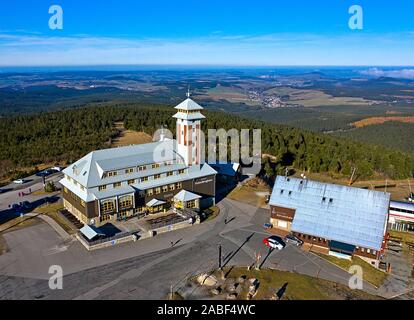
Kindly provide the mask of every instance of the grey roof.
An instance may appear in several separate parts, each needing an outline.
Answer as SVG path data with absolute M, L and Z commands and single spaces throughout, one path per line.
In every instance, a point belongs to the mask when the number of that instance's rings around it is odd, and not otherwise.
M 166 204 L 166 202 L 162 200 L 159 200 L 155 198 L 151 200 L 145 205 L 148 207 L 153 207 L 161 205 Z
M 203 115 L 199 112 L 191 113 L 189 114 L 181 112 L 177 112 L 173 117 L 174 118 L 188 120 L 198 120 L 205 119 L 205 116 Z
M 185 190 L 181 190 L 177 195 L 175 195 L 173 199 L 176 200 L 184 202 L 193 201 L 191 200 L 201 199 L 202 197 L 196 194 Z
M 85 225 L 84 227 L 80 229 L 80 232 L 89 240 L 91 240 L 97 236 L 100 235 L 104 236 L 105 234 L 99 231 L 98 229 L 91 226 Z
M 168 140 L 145 144 L 100 150 L 92 152 L 82 158 L 66 168 L 63 172 L 67 175 L 75 180 L 83 186 L 87 188 L 95 187 L 104 184 L 116 182 L 126 179 L 120 176 L 108 177 L 102 180 L 104 172 L 129 168 L 153 163 L 157 162 L 157 158 L 163 161 L 178 160 L 184 161 L 180 155 L 176 151 L 176 140 Z M 177 168 L 163 167 L 152 170 L 147 170 L 145 172 L 137 172 L 128 176 L 128 179 L 132 179 L 171 170 L 178 169 L 182 169 L 185 165 L 176 164 Z M 160 150 L 165 149 L 168 151 L 164 154 L 160 155 Z
M 203 107 L 202 107 L 194 101 L 191 99 L 189 98 L 187 99 L 175 107 L 175 109 L 182 110 L 192 111 L 197 110 L 203 110 Z
M 240 168 L 240 164 L 238 163 L 213 163 L 215 164 L 210 164 L 218 173 L 219 174 L 220 174 L 233 177 L 237 174 Z
M 292 231 L 311 235 L 380 251 L 384 236 L 390 201 L 390 194 L 382 192 L 368 190 L 313 181 L 278 176 L 270 200 L 270 205 L 286 207 L 297 210 L 292 225 Z
M 390 207 L 400 209 L 411 211 L 414 211 L 414 203 L 403 202 L 395 201 L 391 201 L 390 206 Z

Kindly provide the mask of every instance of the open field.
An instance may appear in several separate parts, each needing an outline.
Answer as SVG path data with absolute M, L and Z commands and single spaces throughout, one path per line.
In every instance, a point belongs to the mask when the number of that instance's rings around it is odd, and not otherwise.
M 345 270 L 349 270 L 351 266 L 356 265 L 360 266 L 363 271 L 363 279 L 377 287 L 380 287 L 386 278 L 387 274 L 380 270 L 375 268 L 365 261 L 358 257 L 352 257 L 352 261 L 322 254 L 317 254 L 322 258 L 336 265 Z
M 115 124 L 115 128 L 120 131 L 119 137 L 116 137 L 118 138 L 112 140 L 111 147 L 115 147 L 126 146 L 136 144 L 142 144 L 152 142 L 152 137 L 144 132 L 139 132 L 130 130 L 126 130 L 123 123 L 121 122 L 116 122 Z
M 347 300 L 351 299 L 356 300 L 376 300 L 381 298 L 357 290 L 353 290 L 343 285 L 328 281 L 294 273 L 270 269 L 257 270 L 253 269 L 249 271 L 245 268 L 235 268 L 231 269 L 225 269 L 224 272 L 228 272 L 227 279 L 234 281 L 243 275 L 248 279 L 258 279 L 260 282 L 257 293 L 253 299 L 258 300 L 274 299 L 276 291 L 280 293 L 282 297 L 281 300 Z M 246 299 L 248 288 L 246 281 L 242 286 L 242 290 L 237 299 L 243 300 Z M 219 272 L 215 271 L 215 277 L 220 278 Z M 285 290 L 280 289 L 285 288 Z
M 387 117 L 372 117 L 361 120 L 353 123 L 352 125 L 358 128 L 359 128 L 372 125 L 383 124 L 386 122 L 395 122 L 410 123 L 414 123 L 414 117 L 408 117 L 410 116 L 405 117 L 401 116 L 391 116 Z
M 260 208 L 265 205 L 265 196 L 271 192 L 270 187 L 262 180 L 258 178 L 250 180 L 243 184 L 235 188 L 228 196 L 228 198 L 246 203 Z
M 260 106 L 262 101 L 252 99 L 248 97 L 247 91 L 237 87 L 226 87 L 218 85 L 214 88 L 209 89 L 204 92 L 199 98 L 204 99 L 210 99 L 216 101 L 225 100 L 231 103 L 243 103 L 250 106 Z
M 315 90 L 296 89 L 288 87 L 281 87 L 279 88 L 275 88 L 265 91 L 265 93 L 271 95 L 288 96 L 289 98 L 288 102 L 292 104 L 296 104 L 308 107 L 335 106 L 341 105 L 344 106 L 363 106 L 370 105 L 374 102 L 372 101 L 361 98 L 349 97 L 334 97 L 321 91 Z

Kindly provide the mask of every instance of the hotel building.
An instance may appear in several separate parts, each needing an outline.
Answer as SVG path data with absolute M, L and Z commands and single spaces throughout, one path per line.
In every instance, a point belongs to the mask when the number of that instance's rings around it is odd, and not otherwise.
M 180 206 L 196 211 L 215 204 L 215 189 L 217 172 L 202 159 L 201 128 L 201 122 L 205 117 L 201 114 L 202 107 L 189 98 L 177 106 L 177 112 L 174 116 L 177 122 L 176 140 L 162 137 L 158 142 L 94 151 L 75 162 L 64 170 L 64 177 L 60 182 L 63 187 L 63 195 L 64 207 L 80 221 L 87 225 L 100 226 L 113 220 L 134 216 L 142 217 L 148 214 L 161 212 L 169 208 L 175 199 L 180 202 Z

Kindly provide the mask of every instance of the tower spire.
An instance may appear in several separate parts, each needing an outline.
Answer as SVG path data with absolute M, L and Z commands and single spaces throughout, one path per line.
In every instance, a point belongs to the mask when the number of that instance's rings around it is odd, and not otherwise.
M 187 98 L 190 98 L 191 95 L 190 90 L 190 86 L 188 86 L 187 95 L 186 93 Z

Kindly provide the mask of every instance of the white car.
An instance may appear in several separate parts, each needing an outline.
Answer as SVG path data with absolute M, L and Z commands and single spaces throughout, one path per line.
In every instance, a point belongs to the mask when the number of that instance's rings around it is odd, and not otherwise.
M 19 179 L 12 181 L 16 184 L 23 184 L 26 182 L 22 179 Z
M 263 240 L 263 241 L 265 245 L 273 249 L 279 250 L 283 250 L 285 246 L 277 237 L 272 236 L 270 237 Z

